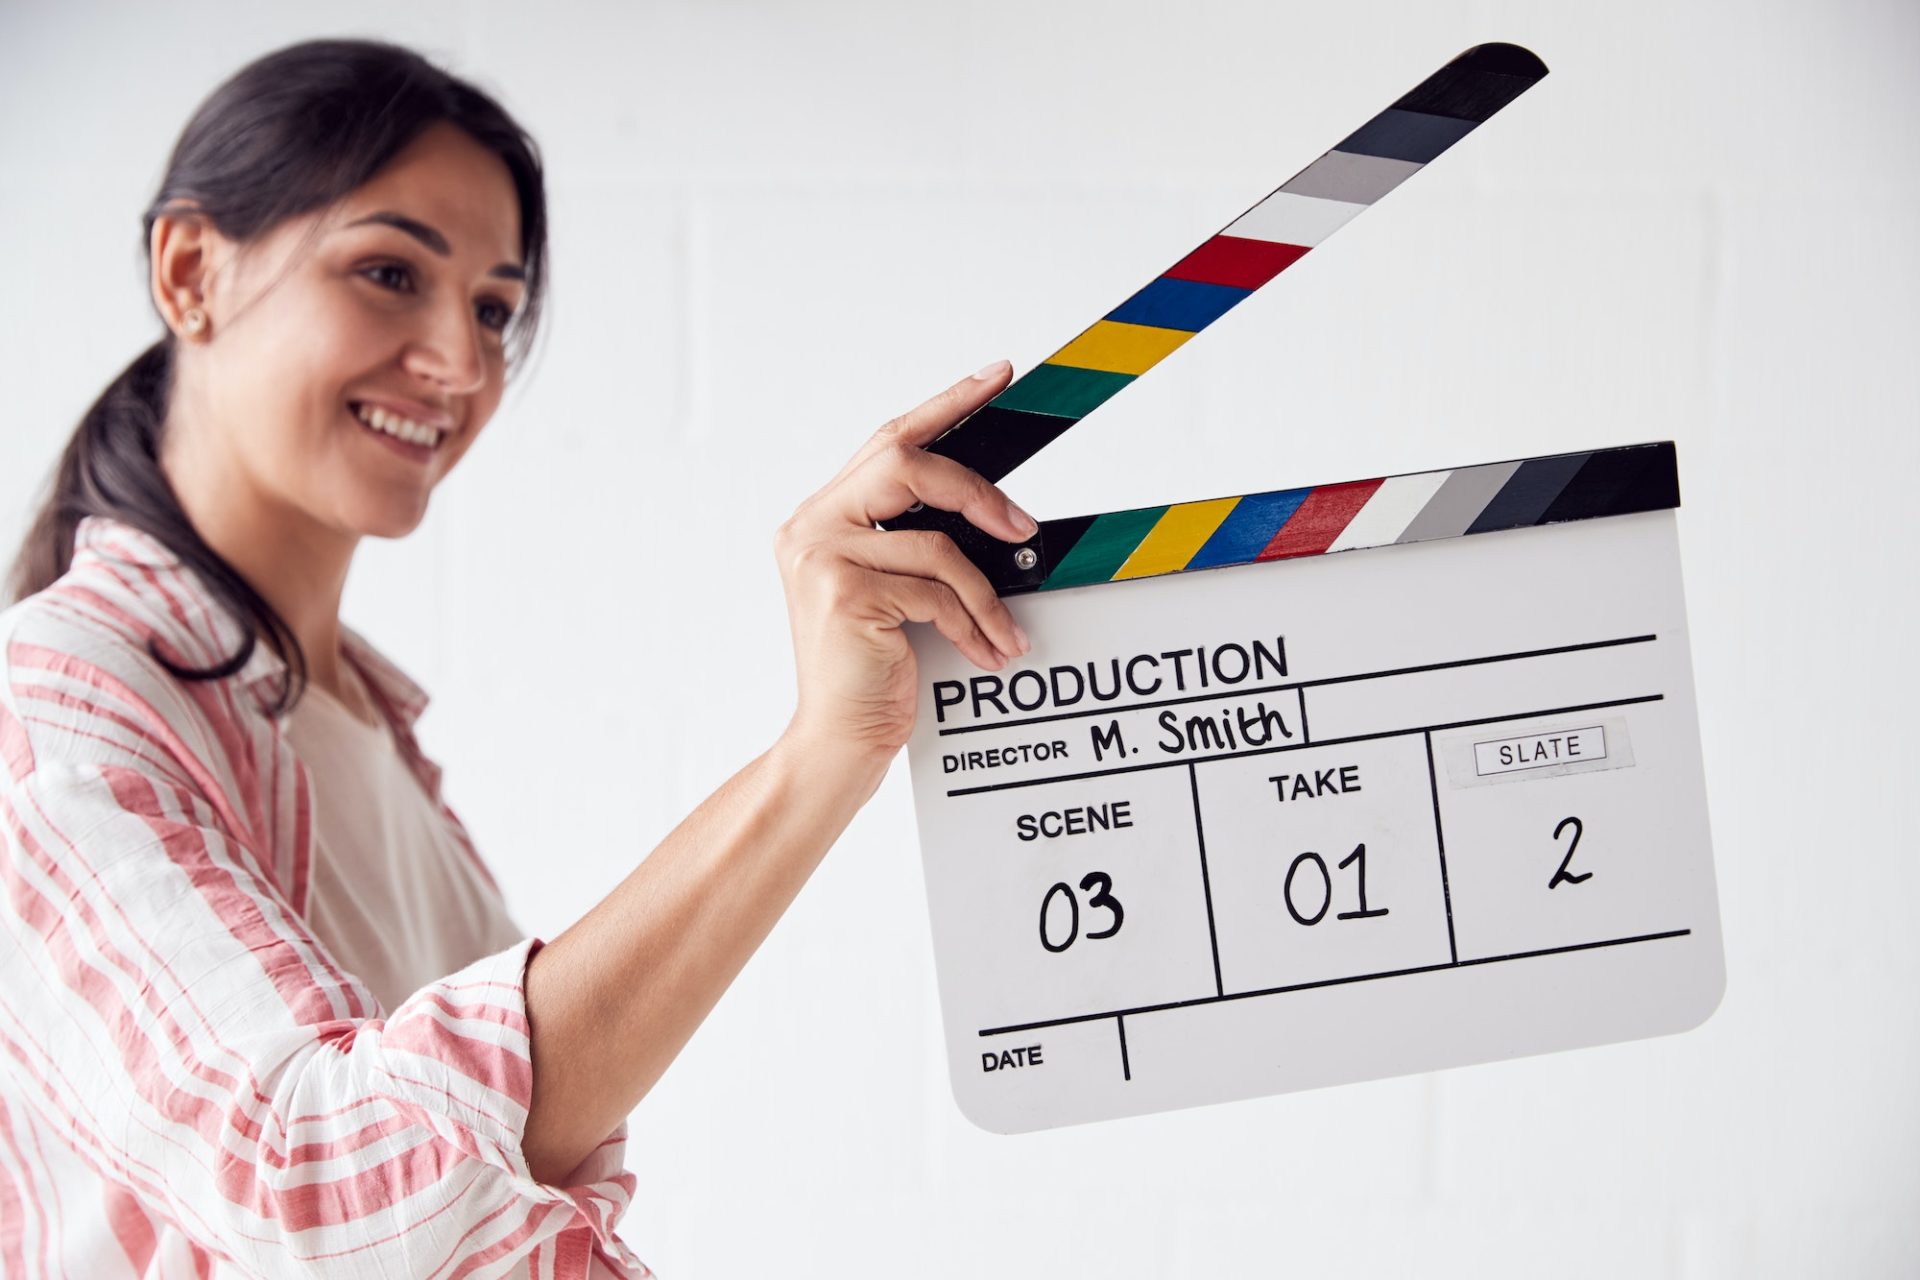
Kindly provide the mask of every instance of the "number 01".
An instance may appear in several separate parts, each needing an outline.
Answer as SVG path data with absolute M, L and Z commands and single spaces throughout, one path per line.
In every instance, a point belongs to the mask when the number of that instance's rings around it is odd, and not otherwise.
M 1290 865 L 1284 881 L 1282 897 L 1287 910 L 1296 923 L 1305 926 L 1317 925 L 1327 914 L 1333 900 L 1333 880 L 1325 861 L 1318 852 L 1308 851 L 1297 856 Z M 1366 844 L 1362 842 L 1336 866 L 1343 870 L 1350 866 L 1356 866 L 1355 876 L 1358 910 L 1337 913 L 1336 918 L 1340 920 L 1375 917 L 1390 914 L 1387 907 L 1368 909 L 1366 883 Z M 1318 906 L 1312 912 L 1303 914 L 1295 900 L 1295 879 L 1304 866 L 1311 866 L 1321 881 Z

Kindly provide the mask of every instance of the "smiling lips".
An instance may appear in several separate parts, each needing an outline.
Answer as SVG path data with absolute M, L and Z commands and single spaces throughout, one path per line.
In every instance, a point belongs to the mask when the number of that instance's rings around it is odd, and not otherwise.
M 380 406 L 350 401 L 349 408 L 359 420 L 376 430 L 398 439 L 430 449 L 437 446 L 444 434 L 442 429 L 424 424 Z
M 386 448 L 415 463 L 424 464 L 431 461 L 438 448 L 440 433 L 430 428 L 423 429 L 434 438 L 431 444 L 417 443 L 399 433 L 418 424 L 409 424 L 403 419 L 387 418 L 386 425 L 377 425 L 366 416 L 369 411 L 366 407 L 355 405 L 351 414 L 359 426 Z

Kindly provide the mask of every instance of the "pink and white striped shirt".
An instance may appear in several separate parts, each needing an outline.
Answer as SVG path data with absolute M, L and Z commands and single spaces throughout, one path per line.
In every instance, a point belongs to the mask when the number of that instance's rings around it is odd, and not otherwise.
M 534 1181 L 520 1149 L 532 1084 L 524 968 L 541 941 L 532 937 L 420 988 L 390 1011 L 318 941 L 308 922 L 314 827 L 310 777 L 267 708 L 286 667 L 264 642 L 234 677 L 200 682 L 176 679 L 147 652 L 149 639 L 177 665 L 210 666 L 238 650 L 243 628 L 159 539 L 117 520 L 92 515 L 80 521 L 71 569 L 50 587 L 0 613 L 0 1275 L 110 1280 L 117 1277 L 645 1277 L 651 1274 L 615 1231 L 634 1190 L 623 1124 L 559 1186 Z M 411 731 L 428 695 L 362 637 L 343 627 L 343 642 L 460 847 L 479 860 Z

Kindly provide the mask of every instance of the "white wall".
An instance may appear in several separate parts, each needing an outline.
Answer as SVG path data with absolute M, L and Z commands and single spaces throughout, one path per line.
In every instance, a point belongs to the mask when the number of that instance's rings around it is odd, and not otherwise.
M 137 220 L 186 115 L 215 82 L 258 53 L 310 35 L 379 34 L 411 43 L 500 94 L 550 160 L 555 291 L 544 355 L 408 540 L 364 546 L 345 611 L 433 692 L 422 735 L 528 929 L 557 934 L 785 722 L 792 675 L 770 533 L 875 425 L 993 357 L 1027 368 L 1450 56 L 1490 38 L 1529 45 L 1554 69 L 1542 85 L 1007 483 L 1032 511 L 1057 515 L 1648 440 L 1677 440 L 1685 503 L 1680 518 L 1730 985 L 1705 1026 L 1677 1037 L 1007 1139 L 970 1128 L 950 1101 L 904 760 L 634 1120 L 639 1195 L 625 1234 L 666 1277 L 1059 1275 L 1892 1276 L 1920 1272 L 1920 954 L 1913 824 L 1915 567 L 1908 514 L 1920 451 L 1913 359 L 1920 332 L 1920 11 L 1909 2 L 1544 5 L 1495 0 L 1333 6 L 1265 3 L 673 4 L 337 3 L 325 9 L 179 0 L 167 5 L 12 4 L 0 9 L 0 225 L 9 289 L 0 313 L 0 534 L 11 548 L 31 494 L 91 397 L 158 329 L 145 290 Z M 534 652 L 605 663 L 606 682 L 581 697 L 499 673 Z M 520 734 L 566 744 L 528 773 L 510 767 Z M 590 593 L 611 564 L 626 591 Z

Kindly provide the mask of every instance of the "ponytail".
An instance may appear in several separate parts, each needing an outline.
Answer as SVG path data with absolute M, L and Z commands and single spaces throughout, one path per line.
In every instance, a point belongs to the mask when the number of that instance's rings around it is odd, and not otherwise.
M 40 591 L 66 572 L 71 562 L 74 535 L 80 520 L 88 514 L 110 514 L 137 524 L 132 508 L 154 506 L 150 496 L 157 488 L 177 513 L 178 506 L 157 466 L 156 436 L 171 382 L 171 337 L 155 342 L 120 373 L 86 412 L 50 477 L 50 491 L 19 552 L 6 582 L 7 604 Z
M 233 614 L 252 623 L 239 651 L 209 668 L 183 667 L 148 644 L 149 654 L 176 677 L 188 680 L 222 679 L 237 672 L 250 660 L 259 636 L 265 634 L 304 686 L 306 676 L 304 651 L 279 613 L 198 535 L 159 464 L 159 444 L 171 388 L 174 342 L 171 332 L 136 357 L 89 407 L 53 471 L 51 491 L 27 534 L 7 580 L 7 598 L 10 603 L 47 588 L 70 568 L 79 521 L 90 515 L 108 516 L 154 536 L 194 569 Z M 286 710 L 295 681 L 284 686 L 275 712 Z

